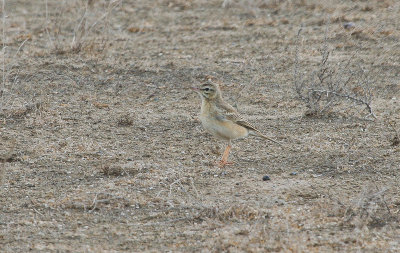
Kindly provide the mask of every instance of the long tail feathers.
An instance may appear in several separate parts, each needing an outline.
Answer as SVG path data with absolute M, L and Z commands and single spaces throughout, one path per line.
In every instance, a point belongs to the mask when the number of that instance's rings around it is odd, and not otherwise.
M 281 143 L 269 137 L 258 131 L 254 131 L 254 133 L 257 133 L 255 134 L 261 137 L 277 144 L 281 146 L 283 146 Z

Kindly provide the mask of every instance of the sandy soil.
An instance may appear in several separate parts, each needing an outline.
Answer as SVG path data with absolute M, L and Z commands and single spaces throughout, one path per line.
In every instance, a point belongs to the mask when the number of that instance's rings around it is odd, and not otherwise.
M 400 80 L 400 2 L 395 0 L 349 1 L 279 1 L 275 0 L 189 1 L 179 0 L 159 1 L 54 1 L 5 0 L 1 59 L 2 73 L 0 107 L 0 252 L 112 252 L 127 251 L 222 252 L 400 252 L 400 187 L 399 182 Z M 338 107 L 323 115 L 306 117 L 307 105 L 296 98 L 293 83 L 293 69 L 296 64 L 301 74 L 307 76 L 318 66 L 324 42 L 333 51 L 329 60 L 338 66 L 351 57 L 353 66 L 361 66 L 372 80 L 373 108 L 377 119 L 367 118 L 363 106 Z M 253 137 L 235 141 L 230 159 L 235 164 L 221 169 L 215 166 L 226 144 L 213 138 L 203 130 L 197 117 L 201 99 L 187 88 L 209 77 L 220 83 L 227 101 L 235 105 L 243 115 L 266 134 L 282 142 L 283 147 Z M 299 63 L 295 62 L 296 46 L 299 51 Z M 298 41 L 296 35 L 301 26 L 302 31 Z M 271 180 L 261 180 L 266 174 Z

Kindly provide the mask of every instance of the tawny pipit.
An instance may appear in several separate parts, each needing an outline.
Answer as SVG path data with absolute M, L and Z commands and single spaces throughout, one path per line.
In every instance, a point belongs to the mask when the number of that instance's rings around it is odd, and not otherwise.
M 263 134 L 251 124 L 244 120 L 237 110 L 223 100 L 220 88 L 219 88 L 218 84 L 209 81 L 198 87 L 193 87 L 192 89 L 199 93 L 202 100 L 200 119 L 204 128 L 215 137 L 228 141 L 228 145 L 224 152 L 221 161 L 219 162 L 220 168 L 229 163 L 227 161 L 231 147 L 231 141 L 235 139 L 242 138 L 252 134 L 259 136 L 278 144 L 280 143 L 268 137 Z

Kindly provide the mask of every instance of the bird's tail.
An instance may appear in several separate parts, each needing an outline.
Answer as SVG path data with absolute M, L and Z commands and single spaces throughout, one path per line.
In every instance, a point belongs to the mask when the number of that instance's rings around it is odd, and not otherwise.
M 275 143 L 281 146 L 283 146 L 281 143 L 265 135 L 259 131 L 252 131 L 255 135 L 263 138 L 270 141 Z

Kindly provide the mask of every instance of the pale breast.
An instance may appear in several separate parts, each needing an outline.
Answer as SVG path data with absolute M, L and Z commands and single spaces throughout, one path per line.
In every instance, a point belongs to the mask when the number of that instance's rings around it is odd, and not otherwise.
M 219 120 L 213 117 L 207 117 L 204 115 L 200 115 L 200 119 L 204 128 L 210 133 L 216 137 L 222 139 L 227 140 L 231 140 L 240 138 L 245 137 L 248 135 L 248 129 L 237 124 L 229 120 Z

